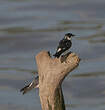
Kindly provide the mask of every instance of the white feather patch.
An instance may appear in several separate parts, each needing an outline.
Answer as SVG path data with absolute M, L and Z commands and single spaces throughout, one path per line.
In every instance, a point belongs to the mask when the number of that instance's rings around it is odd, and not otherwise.
M 28 86 L 31 87 L 33 83 L 33 82 Z
M 61 49 L 60 47 L 57 51 L 57 52 L 61 51 Z
M 67 40 L 71 40 L 71 38 L 69 37 L 67 37 Z
M 39 88 L 39 83 L 38 85 L 34 88 Z

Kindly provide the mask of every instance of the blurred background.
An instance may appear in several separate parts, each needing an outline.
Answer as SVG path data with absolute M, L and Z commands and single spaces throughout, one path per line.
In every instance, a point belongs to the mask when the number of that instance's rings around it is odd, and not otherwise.
M 39 101 L 38 90 L 34 90 L 27 94 L 23 96 L 19 91 L 24 85 L 28 83 L 32 80 L 37 69 L 34 56 L 42 50 L 46 50 L 51 52 L 51 54 L 54 54 L 59 41 L 63 38 L 64 34 L 68 32 L 71 32 L 77 36 L 72 39 L 73 44 L 71 50 L 72 51 L 78 54 L 81 60 L 79 67 L 69 74 L 63 83 L 63 88 L 65 100 L 66 108 L 68 110 L 105 110 L 105 0 L 0 0 L 0 110 L 41 110 L 40 99 Z

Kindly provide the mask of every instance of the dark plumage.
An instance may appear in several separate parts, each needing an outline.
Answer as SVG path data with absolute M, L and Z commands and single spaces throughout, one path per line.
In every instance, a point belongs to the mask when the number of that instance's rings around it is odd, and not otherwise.
M 65 34 L 64 38 L 60 41 L 55 54 L 53 56 L 57 57 L 57 58 L 61 57 L 59 56 L 66 51 L 72 46 L 71 37 L 74 36 L 72 33 L 68 33 L 66 34 Z

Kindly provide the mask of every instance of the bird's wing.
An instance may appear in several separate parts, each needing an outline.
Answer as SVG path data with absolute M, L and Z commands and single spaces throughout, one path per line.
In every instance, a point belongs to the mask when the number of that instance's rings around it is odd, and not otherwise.
M 61 50 L 64 46 L 65 40 L 64 39 L 60 41 L 58 47 L 57 46 L 57 51 L 56 52 L 62 51 Z
M 66 50 L 64 49 L 68 46 L 66 46 L 67 44 L 67 40 L 64 39 L 60 41 L 58 47 L 57 48 L 57 52 L 61 51 L 62 50 Z
M 71 47 L 71 41 L 69 41 L 64 39 L 60 41 L 55 54 L 52 56 L 58 57 L 58 59 L 60 55 Z

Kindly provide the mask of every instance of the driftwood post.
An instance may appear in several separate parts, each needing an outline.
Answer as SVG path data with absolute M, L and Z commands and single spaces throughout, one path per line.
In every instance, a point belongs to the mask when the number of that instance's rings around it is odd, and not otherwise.
M 62 62 L 61 59 L 62 58 L 51 58 L 48 52 L 44 51 L 40 52 L 36 57 L 36 61 L 38 69 L 39 79 L 39 93 L 42 109 L 43 110 L 65 110 L 65 107 L 63 95 L 61 86 L 62 82 L 66 75 L 78 66 L 80 60 L 79 60 L 78 56 L 73 53 L 68 53 L 68 55 L 65 59 L 64 57 Z

